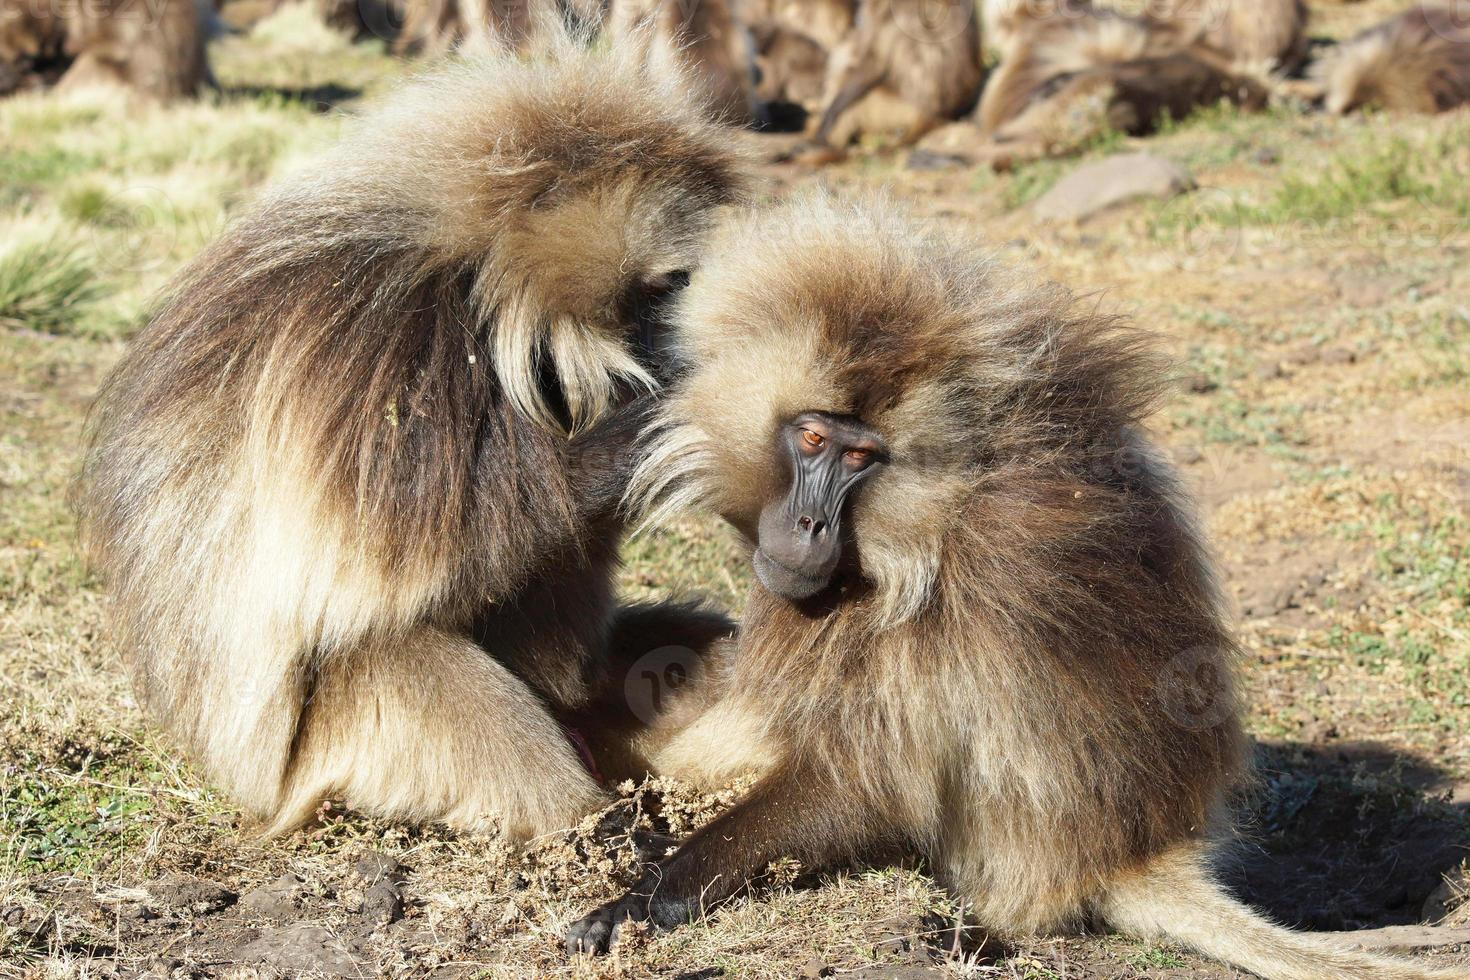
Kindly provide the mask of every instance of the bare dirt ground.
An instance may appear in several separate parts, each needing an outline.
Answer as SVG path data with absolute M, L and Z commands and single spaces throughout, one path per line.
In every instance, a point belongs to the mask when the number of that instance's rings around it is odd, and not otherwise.
M 404 69 L 373 45 L 350 47 L 289 11 L 251 36 L 226 38 L 213 51 L 225 94 L 201 106 L 131 109 L 113 96 L 28 97 L 0 105 L 0 977 L 71 976 L 798 977 L 1224 978 L 1241 975 L 1178 951 L 1096 934 L 1002 946 L 954 928 L 961 914 L 916 863 L 823 873 L 776 865 L 761 889 L 696 926 L 663 936 L 633 931 L 606 962 L 568 961 L 558 940 L 564 925 L 626 884 L 634 860 L 628 825 L 682 834 L 726 806 L 739 790 L 700 799 L 669 783 L 627 788 L 613 813 L 515 854 L 497 841 L 369 822 L 326 800 L 314 827 L 265 842 L 138 711 L 104 629 L 105 593 L 77 556 L 64 496 L 88 399 L 146 313 L 148 296 L 271 175 L 334 136 L 343 113 Z M 1179 364 L 1155 428 L 1196 491 L 1250 655 L 1246 670 L 1259 775 L 1239 798 L 1240 839 L 1225 873 L 1240 895 L 1290 924 L 1317 930 L 1371 929 L 1376 943 L 1470 965 L 1470 908 L 1462 906 L 1470 823 L 1470 117 L 1329 119 L 1282 108 L 1254 118 L 1211 111 L 1144 142 L 1105 140 L 1085 160 L 1142 147 L 1185 165 L 1201 188 L 1177 200 L 1131 204 L 1079 225 L 1042 224 L 1029 203 L 1081 160 L 1040 163 L 1003 176 L 963 168 L 911 171 L 905 152 L 874 146 L 825 171 L 763 164 L 770 197 L 818 184 L 853 193 L 880 192 L 1154 328 Z M 629 542 L 623 584 L 630 595 L 701 592 L 738 610 L 747 573 L 722 528 L 694 521 Z M 1315 33 L 1337 36 L 1404 4 L 1376 1 L 1316 8 Z M 752 152 L 774 161 L 782 140 L 751 135 Z

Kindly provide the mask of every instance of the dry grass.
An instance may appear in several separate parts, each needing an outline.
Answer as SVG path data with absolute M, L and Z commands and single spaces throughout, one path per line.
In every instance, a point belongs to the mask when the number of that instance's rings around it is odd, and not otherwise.
M 0 104 L 0 705 L 0 976 L 269 973 L 249 945 L 303 922 L 322 928 L 295 945 L 339 954 L 364 976 L 790 977 L 827 967 L 852 976 L 1036 977 L 1231 976 L 1189 956 L 1109 938 L 1069 938 L 996 952 L 952 933 L 957 912 L 919 867 L 878 867 L 813 878 L 797 867 L 774 867 L 767 887 L 700 925 L 665 936 L 634 935 L 604 964 L 567 963 L 556 939 L 563 925 L 626 881 L 632 852 L 611 826 L 686 831 L 731 798 L 696 798 L 672 785 L 632 788 L 610 819 L 512 855 L 496 841 L 376 824 L 330 808 L 309 832 L 262 843 L 138 713 L 103 629 L 103 592 L 78 559 L 64 498 L 87 400 L 160 286 L 272 174 L 337 133 L 339 109 L 403 70 L 374 46 L 294 30 L 290 10 L 260 34 L 215 45 L 224 95 L 197 105 L 157 110 L 104 95 L 17 98 Z M 1167 205 L 1136 205 L 1079 227 L 1038 226 L 1024 206 L 1075 163 L 1042 163 L 1013 175 L 905 171 L 901 154 L 878 153 L 821 174 L 768 167 L 772 196 L 817 179 L 854 191 L 886 185 L 923 213 L 993 242 L 1011 258 L 1137 316 L 1159 331 L 1187 381 L 1156 423 L 1196 489 L 1240 612 L 1263 778 L 1242 807 L 1247 845 L 1237 878 L 1245 895 L 1279 914 L 1318 929 L 1409 922 L 1470 840 L 1470 230 L 1470 118 L 1335 120 L 1277 112 L 1254 118 L 1216 112 L 1175 126 L 1146 145 L 1189 165 L 1204 190 Z M 622 585 L 633 595 L 698 592 L 737 609 L 747 574 L 722 528 L 694 521 L 629 543 Z M 400 922 L 378 925 L 357 858 L 370 850 L 403 862 L 408 905 Z M 284 917 L 198 899 L 180 873 L 218 884 L 235 896 L 294 875 Z M 1340 34 L 1396 5 L 1376 0 L 1325 12 L 1324 29 Z

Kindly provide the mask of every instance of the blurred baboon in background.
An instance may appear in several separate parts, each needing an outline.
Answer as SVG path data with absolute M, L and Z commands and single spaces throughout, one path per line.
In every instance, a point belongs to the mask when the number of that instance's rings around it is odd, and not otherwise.
M 751 125 L 763 121 L 755 88 L 753 39 L 748 28 L 734 17 L 729 0 L 613 0 L 608 16 L 608 32 L 620 43 L 644 46 L 648 60 L 679 68 L 696 87 L 693 97 L 704 99 L 715 119 L 730 125 Z
M 757 80 L 754 94 L 774 127 L 783 130 L 802 129 L 809 118 L 820 108 L 830 51 L 805 33 L 764 23 L 751 26 Z
M 1470 16 L 1447 7 L 1417 6 L 1407 12 L 1364 31 L 1323 56 L 1311 69 L 1312 84 L 1328 111 L 1339 114 L 1363 107 L 1374 107 L 1393 112 L 1416 113 L 1439 113 L 1470 103 Z
M 355 40 L 377 38 L 387 41 L 395 36 L 403 14 L 399 0 L 317 0 L 316 8 L 323 21 L 333 29 L 347 34 Z
M 89 3 L 44 3 L 31 0 L 0 0 L 0 93 L 55 84 L 70 88 L 97 85 L 121 86 L 163 100 L 195 95 L 211 81 L 205 50 L 204 11 L 191 0 L 99 0 Z
M 930 129 L 964 114 L 974 105 L 983 77 L 978 23 L 972 0 L 861 0 L 852 32 L 830 54 L 822 111 L 815 135 L 820 143 L 840 149 L 864 134 L 885 134 L 905 144 L 914 142 Z
M 392 0 L 393 6 L 386 10 L 386 20 L 402 19 L 401 26 L 393 31 L 393 51 L 398 54 L 436 56 L 458 48 L 470 53 L 481 53 L 494 50 L 524 50 L 540 35 L 567 29 L 588 33 L 599 24 L 603 15 L 601 0 Z
M 1192 41 L 1200 41 L 1240 64 L 1254 65 L 1284 73 L 1294 72 L 1304 64 L 1310 47 L 1306 29 L 1309 13 L 1304 0 L 1155 0 L 1149 7 L 1150 14 L 1176 27 Z
M 814 116 L 821 108 L 830 54 L 851 31 L 856 11 L 856 0 L 750 0 L 737 6 L 738 15 L 749 27 L 753 38 L 758 81 L 756 89 L 757 98 L 781 128 L 800 128 L 806 116 Z
M 403 11 L 403 23 L 393 43 L 394 50 L 401 54 L 436 56 L 458 47 L 481 52 L 489 42 L 514 50 L 523 44 L 533 33 L 531 13 L 533 0 L 406 0 Z
M 1052 19 L 1068 20 L 1087 15 L 1092 9 L 1092 0 L 980 0 L 984 43 L 986 47 L 1004 57 L 1022 29 L 1027 23 Z
M 1049 8 L 1039 13 L 1029 3 L 1007 10 L 1007 43 L 1001 61 L 988 78 L 974 118 L 984 133 L 993 134 L 1057 87 L 1057 80 L 1124 62 L 1163 57 L 1179 49 L 1181 41 L 1175 31 L 1160 29 L 1149 21 L 1082 4 L 1068 9 L 1064 16 L 1058 16 Z
M 1019 21 L 1004 59 L 988 79 L 975 119 L 982 133 L 994 143 L 991 162 L 1002 167 L 1023 159 L 1067 153 L 1110 131 L 1146 136 L 1165 118 L 1181 119 L 1199 107 L 1225 101 L 1253 110 L 1266 106 L 1270 95 L 1262 83 L 1236 72 L 1229 57 L 1200 42 L 1189 43 L 1191 31 L 1149 18 L 1130 17 L 1109 10 L 1076 8 L 1064 17 L 1050 16 Z
M 77 496 L 84 542 L 114 591 L 113 626 L 142 702 L 235 801 L 274 830 L 290 829 L 335 795 L 370 815 L 530 835 L 570 825 L 605 800 L 558 724 L 608 686 L 610 652 L 688 641 L 689 617 L 683 608 L 620 610 L 613 596 L 623 489 L 650 391 L 667 365 L 662 309 L 697 265 L 716 210 L 738 199 L 743 178 L 726 133 L 698 115 L 676 78 L 662 75 L 616 44 L 590 49 L 569 38 L 537 57 L 468 58 L 402 88 L 336 149 L 246 214 L 184 271 L 98 395 Z

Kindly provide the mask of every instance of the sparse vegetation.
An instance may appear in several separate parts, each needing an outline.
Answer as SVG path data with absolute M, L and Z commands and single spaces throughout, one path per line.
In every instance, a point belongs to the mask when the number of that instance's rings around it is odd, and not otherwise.
M 54 238 L 16 237 L 0 251 L 0 327 L 54 333 L 78 332 L 102 293 L 95 283 L 95 268 L 78 253 L 77 247 Z
M 262 969 L 239 952 L 252 939 L 303 923 L 322 927 L 367 976 L 781 978 L 828 971 L 870 979 L 911 968 L 937 977 L 1053 980 L 1232 975 L 1190 955 L 1103 936 L 1067 937 L 999 948 L 953 930 L 959 914 L 926 869 L 901 862 L 826 874 L 783 864 L 759 890 L 697 927 L 662 936 L 633 929 L 613 961 L 568 965 L 557 939 L 564 924 L 627 883 L 632 853 L 617 829 L 641 811 L 649 827 L 685 832 L 734 798 L 735 789 L 705 797 L 668 783 L 629 788 L 602 830 L 589 826 L 513 854 L 497 841 L 365 821 L 334 800 L 306 832 L 263 842 L 145 721 L 105 632 L 105 592 L 78 557 L 66 495 L 89 398 L 162 287 L 269 179 L 336 135 L 346 112 L 410 67 L 370 45 L 302 30 L 304 9 L 287 8 L 267 30 L 217 41 L 213 59 L 224 90 L 197 104 L 153 108 L 94 93 L 0 99 L 0 903 L 0 977 L 137 975 L 151 964 L 204 974 Z M 906 170 L 892 150 L 812 174 L 778 167 L 768 193 L 821 181 L 859 192 L 885 186 L 923 212 L 1005 247 L 1009 257 L 1141 319 L 1180 361 L 1180 385 L 1155 422 L 1197 497 L 1240 619 L 1252 732 L 1261 744 L 1260 784 L 1241 801 L 1247 860 L 1227 872 L 1244 893 L 1279 916 L 1318 929 L 1409 923 L 1470 843 L 1470 163 L 1470 117 L 1333 119 L 1281 110 L 1254 117 L 1220 109 L 1171 125 L 1147 144 L 1115 137 L 1088 148 L 1082 160 L 1141 145 L 1189 165 L 1203 190 L 1172 205 L 1124 207 L 1079 228 L 1036 226 L 1024 207 L 1078 162 L 1039 162 L 1012 174 Z M 696 594 L 738 611 L 750 577 L 731 535 L 713 521 L 691 520 L 628 542 L 621 582 L 628 595 Z M 355 869 L 366 851 L 404 864 L 404 917 L 386 926 L 364 919 L 369 887 Z M 218 883 L 234 903 L 205 915 L 177 905 L 177 875 Z M 252 911 L 238 899 L 289 874 L 296 883 L 285 918 Z M 1392 6 L 1374 0 L 1329 9 L 1323 29 L 1343 34 Z

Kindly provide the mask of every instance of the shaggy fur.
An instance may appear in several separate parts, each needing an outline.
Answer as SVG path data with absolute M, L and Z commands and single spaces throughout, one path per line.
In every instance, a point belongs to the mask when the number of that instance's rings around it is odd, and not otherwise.
M 1027 24 L 1052 20 L 1068 21 L 1089 15 L 1094 10 L 1091 0 L 981 0 L 980 8 L 985 46 L 1005 58 Z
M 1202 42 L 1240 65 L 1262 66 L 1283 73 L 1295 71 L 1306 61 L 1309 45 L 1306 28 L 1310 14 L 1303 0 L 1165 0 L 1150 7 L 1151 12 L 1161 20 L 1174 26 L 1193 41 Z
M 914 142 L 942 122 L 959 117 L 970 110 L 979 94 L 983 76 L 979 32 L 973 5 L 967 0 L 866 0 L 858 6 L 854 29 L 830 54 L 821 117 L 815 133 L 818 141 L 841 148 L 866 133 L 890 134 L 904 144 Z
M 1078 6 L 1066 14 L 1020 22 L 1004 58 L 987 83 L 975 117 L 982 132 L 997 144 L 997 161 L 1065 154 L 1110 131 L 1145 136 L 1165 118 L 1181 119 L 1200 107 L 1225 100 L 1254 111 L 1267 105 L 1269 94 L 1263 85 L 1234 71 L 1225 56 L 1197 43 L 1189 43 L 1187 34 L 1166 23 Z
M 1362 956 L 1272 926 L 1223 895 L 1204 867 L 1223 798 L 1242 773 L 1243 742 L 1233 681 L 1238 652 L 1226 626 L 1210 566 L 1176 479 L 1141 430 L 1165 374 L 1141 333 L 1050 287 L 892 216 L 891 203 L 861 209 L 812 200 L 757 219 L 719 245 L 679 306 L 692 372 L 666 406 L 663 431 L 635 481 L 634 499 L 662 507 L 708 506 L 750 539 L 756 514 L 790 482 L 777 434 L 790 419 L 811 411 L 852 419 L 882 435 L 888 462 L 848 503 L 853 567 L 815 598 L 796 604 L 754 586 L 734 655 L 709 714 L 673 740 L 658 762 L 688 776 L 722 779 L 732 765 L 755 764 L 765 772 L 746 798 L 701 831 L 622 899 L 574 927 L 572 942 L 602 948 L 612 923 L 631 915 L 670 928 L 744 886 L 781 856 L 818 866 L 848 861 L 894 843 L 917 849 L 987 932 L 1016 937 L 1072 926 L 1090 912 L 1144 938 L 1172 938 L 1277 980 L 1382 980 L 1436 975 L 1404 964 Z
M 1450 110 L 1470 102 L 1470 18 L 1444 7 L 1420 6 L 1361 33 L 1313 65 L 1312 76 L 1320 87 L 1328 111 L 1339 114 L 1370 106 L 1393 112 L 1430 114 Z
M 682 78 L 651 73 L 619 47 L 592 53 L 567 40 L 536 61 L 504 57 L 463 63 L 402 89 L 337 150 L 270 195 L 188 268 L 99 395 L 78 496 L 86 543 L 115 591 L 115 628 L 143 701 L 240 805 L 282 830 L 308 817 L 320 799 L 339 793 L 363 811 L 403 819 L 532 834 L 571 824 L 602 798 L 553 718 L 595 697 L 609 633 L 618 629 L 610 582 L 621 525 L 615 511 L 642 411 L 628 399 L 654 382 L 631 342 L 637 311 L 698 260 L 714 210 L 737 198 L 742 178 L 724 136 L 682 98 Z
M 194 95 L 211 80 L 206 57 L 202 12 L 192 0 L 102 0 L 92 3 L 39 3 L 32 0 L 0 0 L 0 96 L 16 90 L 60 84 L 66 87 L 118 85 L 164 101 Z

